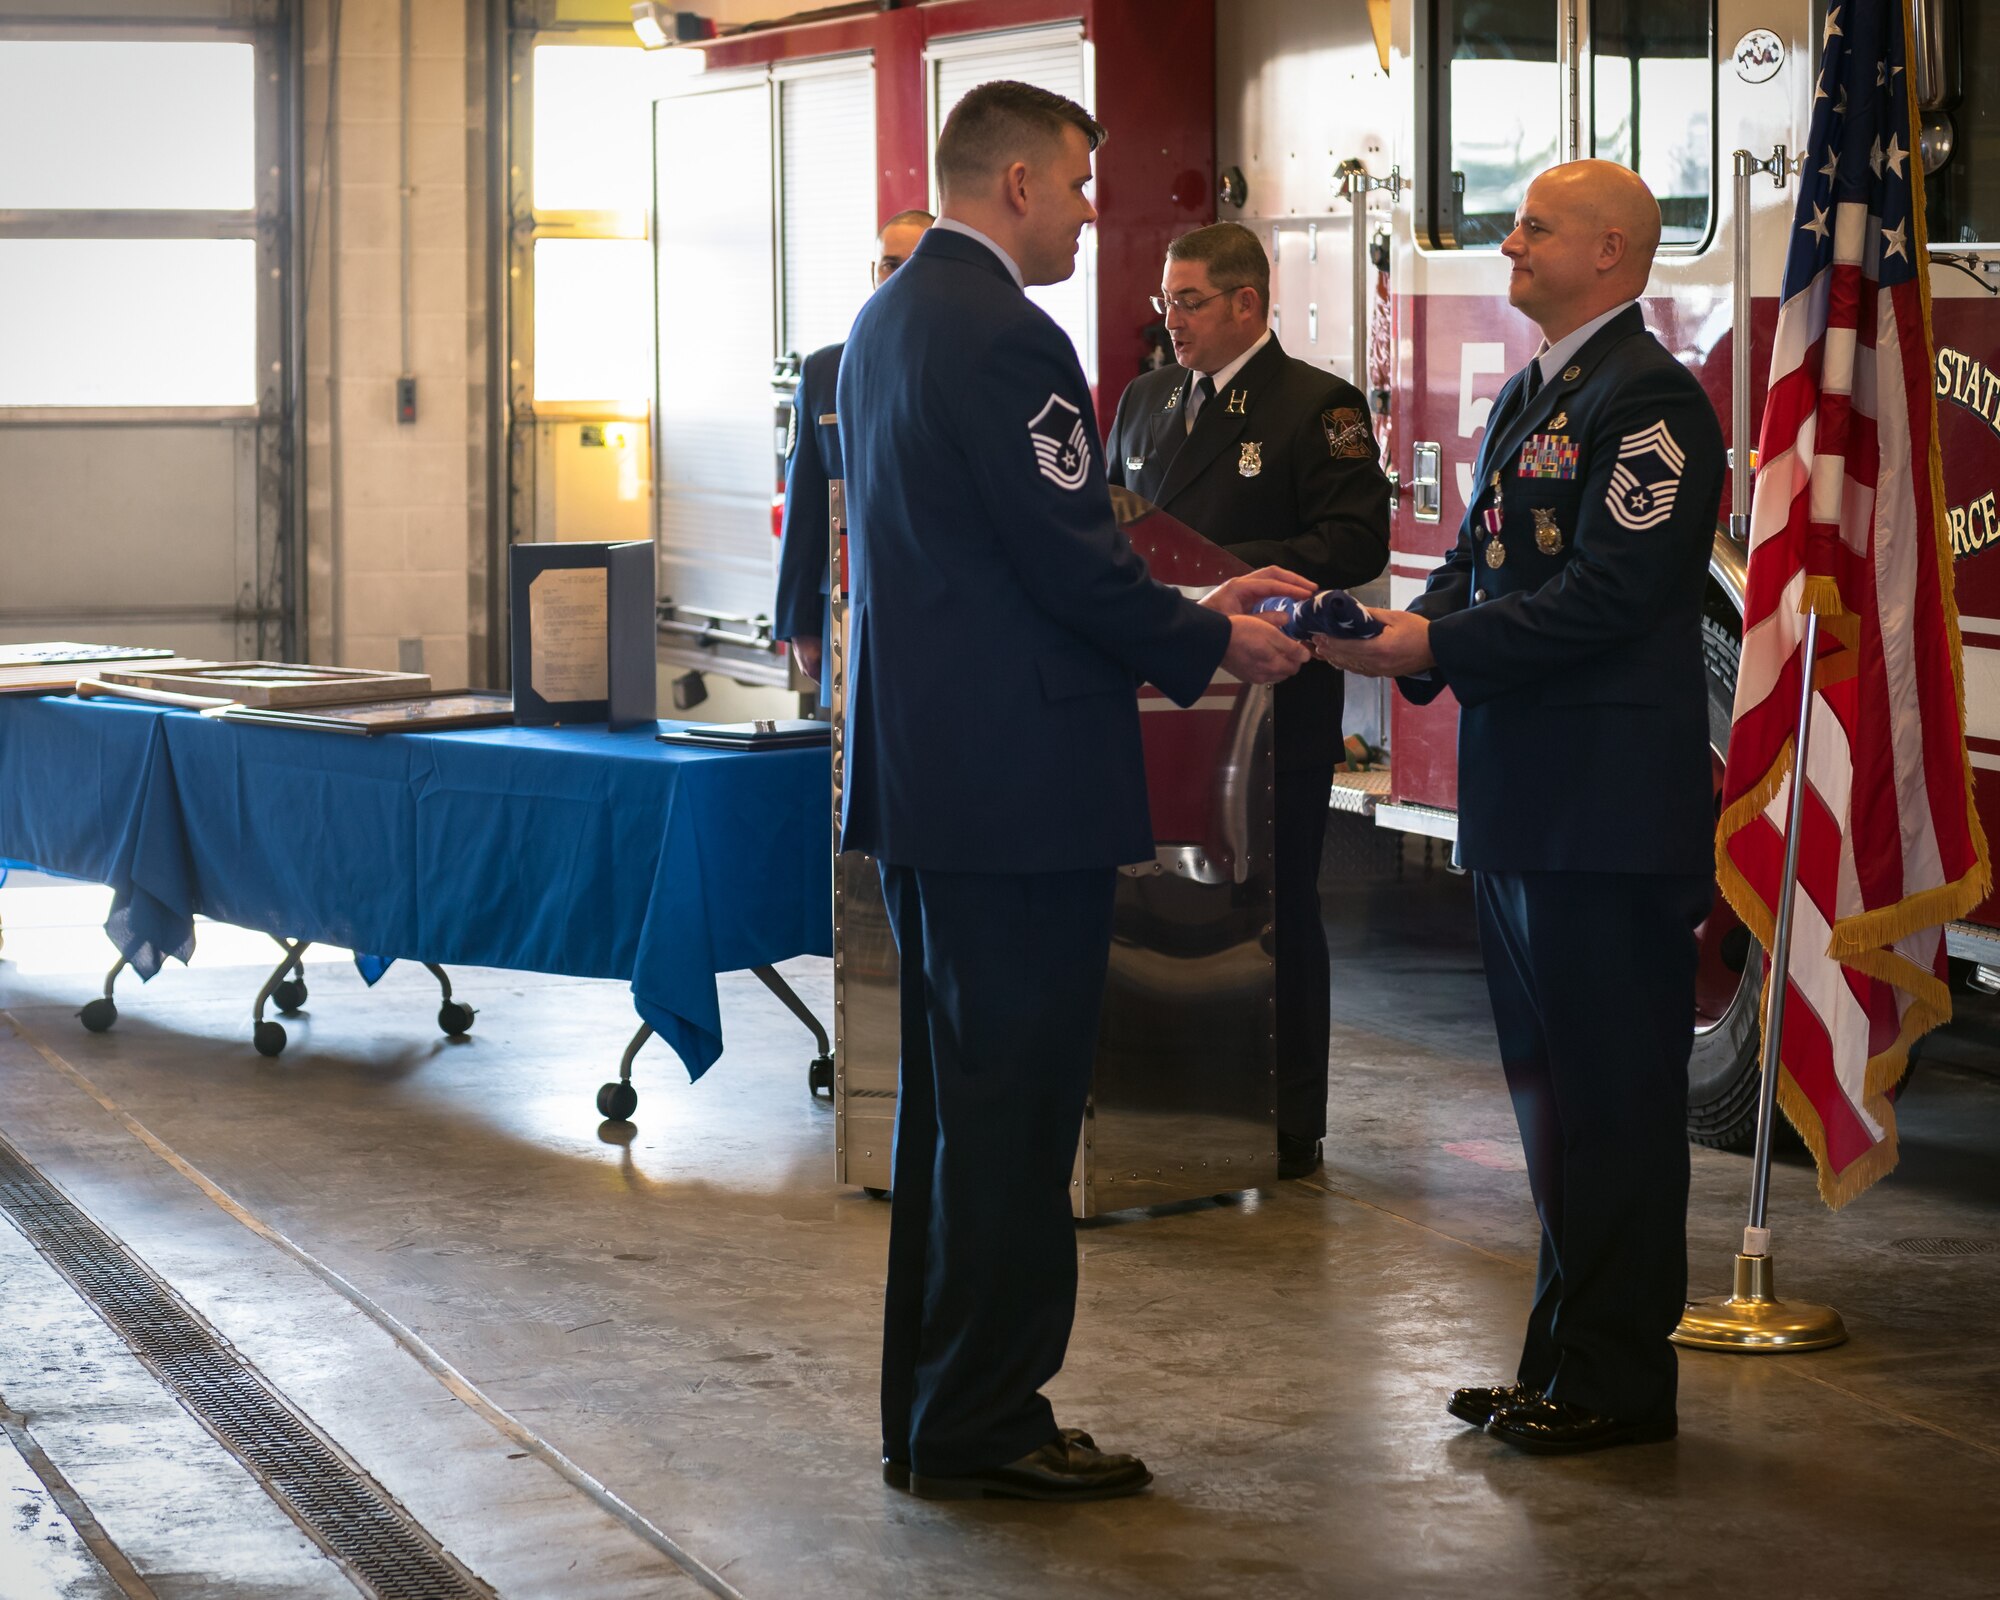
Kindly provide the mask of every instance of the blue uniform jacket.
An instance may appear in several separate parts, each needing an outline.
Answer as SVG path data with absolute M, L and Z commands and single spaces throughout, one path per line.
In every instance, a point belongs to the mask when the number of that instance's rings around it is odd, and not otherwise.
M 846 345 L 838 382 L 852 580 L 842 845 L 906 867 L 995 873 L 1067 871 L 1150 859 L 1152 851 L 1134 679 L 1148 679 L 1183 706 L 1200 697 L 1228 647 L 1229 622 L 1152 579 L 1113 519 L 1090 394 L 1067 336 L 1025 296 L 994 253 L 966 236 L 935 228 L 862 310 Z
M 794 420 L 788 461 L 773 630 L 776 638 L 824 637 L 826 600 L 829 588 L 829 483 L 841 476 L 839 434 L 836 422 L 836 382 L 843 346 L 835 343 L 805 357 L 794 399 Z
M 1478 456 L 1473 496 L 1455 548 L 1410 609 L 1429 618 L 1435 673 L 1399 684 L 1406 697 L 1423 704 L 1449 685 L 1461 705 L 1458 775 L 1459 855 L 1466 867 L 1492 871 L 1704 872 L 1711 869 L 1714 818 L 1702 618 L 1708 560 L 1725 471 L 1724 446 L 1716 415 L 1698 383 L 1648 332 L 1635 306 L 1603 327 L 1523 406 L 1524 370 L 1502 390 Z M 1489 533 L 1485 513 L 1499 506 L 1500 532 Z M 1505 559 L 1488 561 L 1496 542 Z

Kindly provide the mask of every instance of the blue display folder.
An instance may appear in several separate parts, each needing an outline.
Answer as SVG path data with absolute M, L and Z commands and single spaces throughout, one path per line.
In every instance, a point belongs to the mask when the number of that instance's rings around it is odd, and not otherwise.
M 651 723 L 656 717 L 654 558 L 651 541 L 565 542 L 515 544 L 510 547 L 511 660 L 515 724 L 527 725 L 605 722 L 614 730 Z

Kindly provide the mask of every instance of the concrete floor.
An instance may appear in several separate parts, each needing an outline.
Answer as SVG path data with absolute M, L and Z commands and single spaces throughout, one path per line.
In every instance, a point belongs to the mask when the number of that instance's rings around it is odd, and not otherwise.
M 1081 1226 L 1082 1304 L 1069 1366 L 1051 1392 L 1061 1418 L 1144 1455 L 1159 1479 L 1143 1499 L 1076 1508 L 917 1503 L 877 1478 L 874 1367 L 887 1208 L 833 1184 L 831 1111 L 805 1095 L 806 1037 L 750 976 L 725 979 L 726 1057 L 699 1086 L 657 1044 L 641 1057 L 637 1136 L 620 1143 L 591 1106 L 633 1022 L 621 987 L 493 972 L 453 973 L 480 1016 L 467 1043 L 440 1040 L 429 979 L 399 967 L 371 993 L 337 960 L 310 966 L 311 1002 L 283 1058 L 265 1061 L 247 1043 L 259 941 L 207 927 L 196 965 L 126 991 L 115 1031 L 90 1036 L 72 1018 L 106 964 L 88 892 L 0 888 L 0 1132 L 119 1237 L 502 1596 L 654 1597 L 713 1591 L 754 1596 L 1659 1596 L 1734 1587 L 1759 1596 L 2000 1594 L 1999 1251 L 1933 1259 L 1896 1246 L 1930 1236 L 2000 1247 L 2000 1025 L 1987 1007 L 1931 1049 L 1905 1102 L 1900 1172 L 1838 1217 L 1819 1207 L 1802 1154 L 1783 1154 L 1773 1182 L 1781 1291 L 1837 1304 L 1854 1335 L 1843 1349 L 1793 1358 L 1684 1357 L 1680 1441 L 1562 1462 L 1519 1457 L 1445 1417 L 1448 1388 L 1509 1373 L 1529 1283 L 1534 1224 L 1493 1053 L 1464 881 L 1410 863 L 1401 879 L 1361 872 L 1328 889 L 1336 960 L 1333 1128 L 1322 1179 Z M 0 1227 L 0 1399 L 158 1596 L 337 1594 L 345 1585 L 7 1227 Z M 1748 1191 L 1743 1158 L 1697 1150 L 1690 1262 L 1700 1293 L 1724 1289 Z M 19 1544 L 0 1543 L 0 1596 L 101 1592 L 6 1575 Z M 829 1012 L 829 964 L 807 960 L 788 972 L 810 1005 Z M 82 1570 L 75 1541 L 47 1547 Z

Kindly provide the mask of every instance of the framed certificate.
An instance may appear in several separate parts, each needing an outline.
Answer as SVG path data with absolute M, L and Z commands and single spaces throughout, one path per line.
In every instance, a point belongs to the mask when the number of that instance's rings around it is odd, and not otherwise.
M 101 666 L 80 675 L 106 683 L 206 697 L 252 707 L 273 708 L 326 705 L 429 694 L 431 682 L 427 674 L 261 661 L 220 663 L 164 663 L 139 666 Z
M 656 714 L 653 546 L 650 541 L 593 542 L 519 543 L 510 548 L 511 665 L 514 690 L 514 721 L 523 724 L 606 722 L 615 729 L 652 722 Z
M 218 720 L 260 725 L 295 727 L 362 735 L 402 732 L 440 731 L 510 724 L 513 717 L 512 699 L 508 694 L 485 691 L 466 691 L 413 698 L 363 702 L 358 704 L 292 709 L 270 709 L 229 706 L 212 713 Z

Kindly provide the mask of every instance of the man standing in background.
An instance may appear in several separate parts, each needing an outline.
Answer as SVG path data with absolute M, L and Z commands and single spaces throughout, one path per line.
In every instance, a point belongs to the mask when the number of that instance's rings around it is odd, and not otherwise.
M 1165 319 L 1178 364 L 1141 375 L 1122 395 L 1106 450 L 1109 480 L 1132 490 L 1252 566 L 1277 564 L 1323 588 L 1351 588 L 1375 578 L 1388 563 L 1389 492 L 1361 391 L 1324 369 L 1286 355 L 1269 326 L 1269 261 L 1255 234 L 1237 223 L 1221 223 L 1184 234 L 1169 246 L 1155 308 Z M 1279 1176 L 1299 1179 L 1318 1169 L 1326 1126 L 1330 1029 L 1328 953 L 1318 887 L 1332 776 L 1341 756 L 1343 684 L 1337 669 L 1315 661 L 1275 692 L 1276 1086 Z
M 823 687 L 822 661 L 829 587 L 829 484 L 842 474 L 835 401 L 836 381 L 844 343 L 834 343 L 806 356 L 795 393 L 786 467 L 786 485 L 774 618 L 774 636 L 786 641 L 804 675 Z M 871 271 L 872 288 L 880 288 L 906 259 L 935 218 L 924 210 L 905 210 L 892 217 L 879 233 Z

